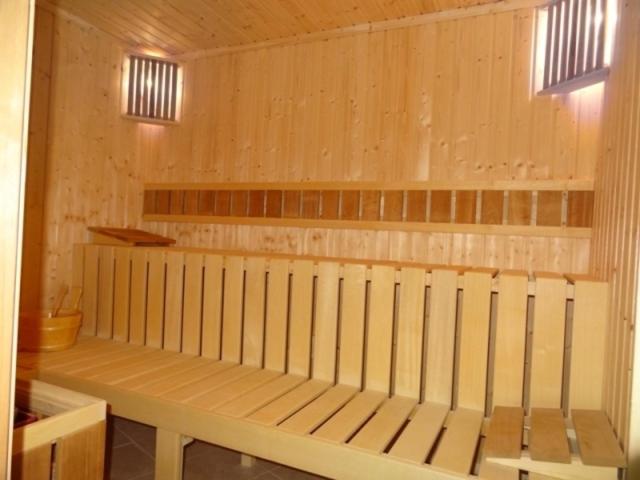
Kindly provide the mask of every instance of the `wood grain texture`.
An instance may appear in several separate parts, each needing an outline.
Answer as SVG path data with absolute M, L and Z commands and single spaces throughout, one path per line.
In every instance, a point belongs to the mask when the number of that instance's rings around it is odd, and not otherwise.
M 51 476 L 52 445 L 46 443 L 46 445 L 13 455 L 11 466 L 11 480 L 50 480 Z
M 560 276 L 552 275 L 537 275 L 536 280 L 536 307 L 534 311 L 531 361 L 530 394 L 530 407 L 560 408 L 561 404 L 564 350 L 565 315 L 566 307 L 566 280 Z
M 520 458 L 522 446 L 522 440 L 524 424 L 524 410 L 520 407 L 495 407 L 489 424 L 484 451 L 484 456 L 489 457 Z
M 430 309 L 427 326 L 426 365 L 426 370 L 424 386 L 424 396 L 425 400 L 452 406 L 455 343 L 458 284 L 458 272 L 451 270 L 442 270 L 434 269 L 431 274 L 431 286 Z
M 90 6 L 79 0 L 51 0 L 51 4 L 79 17 L 126 44 L 161 51 L 166 54 L 175 54 L 217 48 L 249 44 L 352 26 L 421 15 L 453 9 L 491 3 L 496 0 L 446 0 L 435 3 L 408 3 L 399 5 L 380 3 L 362 5 L 354 0 L 350 0 L 337 4 L 328 4 L 315 0 L 300 4 L 281 4 L 272 0 L 258 4 L 245 0 L 240 0 L 228 5 L 205 1 L 202 5 L 181 4 L 172 8 L 159 0 L 154 0 L 146 5 L 122 4 L 98 4 Z
M 369 301 L 365 364 L 365 385 L 368 390 L 389 393 L 391 386 L 392 338 L 393 338 L 395 269 L 386 266 L 374 265 L 371 269 L 371 284 L 369 296 Z
M 422 354 L 424 339 L 423 335 L 425 319 L 424 313 L 425 299 L 425 271 L 417 268 L 404 268 L 401 270 L 400 291 L 398 313 L 398 318 L 396 324 L 396 345 L 394 381 L 395 380 L 394 394 L 419 400 L 422 375 L 422 365 L 423 359 Z
M 502 273 L 499 278 L 499 289 L 495 338 L 495 355 L 493 377 L 493 405 L 515 407 L 521 406 L 523 402 L 524 384 L 528 289 L 528 278 L 526 273 Z
M 69 480 L 81 478 L 89 480 L 99 480 L 103 478 L 104 474 L 105 428 L 105 420 L 94 426 L 66 436 L 59 440 L 57 444 L 57 478 L 61 480 Z
M 569 447 L 569 443 L 566 432 L 564 418 L 561 410 L 550 408 L 533 408 L 531 414 L 531 425 L 529 437 L 529 449 L 531 457 L 534 460 L 564 463 L 570 463 L 571 459 Z
M 251 249 L 384 259 L 416 259 L 434 263 L 493 265 L 497 267 L 586 272 L 589 240 L 511 237 L 475 234 L 334 231 L 318 229 L 224 225 L 163 225 L 141 222 L 143 182 L 184 181 L 427 180 L 467 180 L 592 178 L 597 149 L 586 147 L 598 142 L 598 114 L 566 121 L 552 112 L 574 112 L 570 105 L 557 99 L 529 98 L 530 33 L 534 10 L 525 9 L 484 18 L 468 18 L 375 33 L 185 61 L 184 117 L 178 129 L 142 125 L 119 118 L 119 64 L 123 48 L 86 26 L 62 19 L 55 21 L 48 161 L 45 202 L 44 254 L 42 296 L 48 300 L 69 277 L 71 245 L 84 239 L 84 227 L 90 223 L 144 227 L 179 239 L 181 245 Z M 470 98 L 469 90 L 484 98 L 468 115 L 454 100 L 451 88 L 454 66 L 450 59 L 471 44 L 480 62 L 476 72 L 483 81 L 476 86 L 464 81 L 460 86 L 462 98 Z M 335 217 L 337 206 L 322 195 L 322 218 Z M 76 91 L 90 92 L 91 112 L 74 97 Z M 87 62 L 79 44 L 87 51 L 101 51 L 103 61 Z M 524 121 L 534 115 L 549 119 L 533 131 Z M 382 68 L 387 57 L 398 59 L 392 68 Z M 576 150 L 564 148 L 574 138 L 582 148 Z M 454 148 L 456 137 L 473 139 Z M 489 69 L 496 73 L 492 83 L 486 80 Z M 112 179 L 108 186 L 99 184 L 98 178 Z M 584 96 L 575 100 L 581 105 L 590 105 Z M 406 114 L 396 99 L 406 99 Z M 400 82 L 400 73 L 416 81 Z
M 459 407 L 481 411 L 485 410 L 489 334 L 490 320 L 491 285 L 492 278 L 491 274 L 482 272 L 465 272 L 464 277 L 464 285 L 459 346 L 460 351 L 459 360 L 458 395 L 457 403 Z
M 625 456 L 621 450 L 610 423 L 605 413 L 599 410 L 572 410 L 572 417 L 576 432 L 581 459 L 587 465 L 592 465 L 622 467 L 626 466 Z
M 340 280 L 339 273 L 340 264 L 332 262 L 323 262 L 318 264 L 318 270 L 316 284 L 316 295 L 314 320 L 312 377 L 326 382 L 335 383 L 336 379 L 336 362 L 339 304 L 339 290 Z
M 366 267 L 362 265 L 346 265 L 344 269 L 344 277 L 342 290 L 339 361 L 338 383 L 360 388 L 362 386 L 365 327 L 366 285 Z
M 603 406 L 605 364 L 600 359 L 605 358 L 606 338 L 606 326 L 608 317 L 609 301 L 608 285 L 603 282 L 576 280 L 575 284 L 574 307 L 571 348 L 571 364 L 569 394 L 568 404 L 570 409 L 584 409 L 601 410 Z

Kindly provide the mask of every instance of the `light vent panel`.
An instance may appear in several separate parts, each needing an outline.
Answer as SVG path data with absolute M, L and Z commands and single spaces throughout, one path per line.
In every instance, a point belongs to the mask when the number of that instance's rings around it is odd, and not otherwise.
M 128 116 L 143 120 L 177 122 L 179 118 L 181 79 L 181 69 L 177 63 L 156 58 L 130 55 L 124 73 L 124 89 L 126 93 L 126 101 L 123 105 L 124 113 Z

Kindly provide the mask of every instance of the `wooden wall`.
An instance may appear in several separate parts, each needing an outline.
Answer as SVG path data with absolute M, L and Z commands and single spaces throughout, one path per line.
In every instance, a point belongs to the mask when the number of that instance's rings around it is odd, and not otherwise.
M 640 418 L 635 419 L 635 436 L 631 437 L 629 429 L 632 365 L 634 354 L 637 276 L 638 272 L 639 250 L 638 239 L 640 223 L 640 133 L 639 129 L 640 111 L 640 3 L 636 1 L 620 1 L 621 8 L 611 73 L 605 93 L 605 108 L 603 114 L 603 155 L 596 172 L 596 200 L 591 270 L 598 276 L 611 282 L 612 288 L 610 311 L 611 322 L 609 331 L 606 408 L 625 444 L 635 456 L 636 475 L 640 475 L 640 442 L 638 429 Z
M 13 429 L 13 415 L 15 384 L 15 365 L 20 273 L 22 253 L 21 243 L 23 229 L 25 170 L 27 159 L 27 133 L 29 113 L 29 96 L 32 61 L 31 51 L 33 43 L 34 21 L 34 2 L 22 0 L 1 0 L 0 6 L 0 105 L 0 191 L 2 196 L 0 214 L 0 407 L 0 479 L 10 478 Z
M 516 11 L 320 41 L 185 60 L 184 122 L 174 127 L 138 124 L 119 116 L 120 63 L 125 48 L 92 28 L 57 16 L 54 27 L 43 260 L 44 296 L 49 298 L 57 283 L 69 278 L 71 244 L 86 239 L 85 225 L 140 226 L 176 237 L 180 244 L 330 255 L 400 259 L 544 270 L 586 272 L 591 241 L 583 239 L 530 238 L 486 235 L 383 232 L 238 226 L 157 225 L 141 223 L 143 182 L 403 180 L 454 180 L 458 181 L 593 178 L 599 140 L 600 97 L 587 96 L 531 98 L 531 59 L 533 52 L 533 9 Z
M 34 49 L 32 71 L 32 95 L 30 107 L 28 159 L 27 165 L 25 214 L 27 220 L 24 226 L 23 255 L 28 261 L 23 262 L 21 285 L 21 304 L 26 308 L 37 307 L 41 294 L 42 263 L 38 260 L 43 250 L 43 227 L 48 125 L 52 48 L 53 16 L 47 12 L 37 9 L 35 21 L 37 26 L 34 37 Z

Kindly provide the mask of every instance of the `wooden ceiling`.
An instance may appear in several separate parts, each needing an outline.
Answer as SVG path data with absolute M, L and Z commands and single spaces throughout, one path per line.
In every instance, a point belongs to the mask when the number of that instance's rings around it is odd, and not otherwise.
M 39 0 L 43 5 L 56 8 L 75 16 L 134 47 L 158 49 L 169 55 L 177 55 L 201 50 L 250 44 L 380 21 L 389 20 L 496 2 L 498 0 Z

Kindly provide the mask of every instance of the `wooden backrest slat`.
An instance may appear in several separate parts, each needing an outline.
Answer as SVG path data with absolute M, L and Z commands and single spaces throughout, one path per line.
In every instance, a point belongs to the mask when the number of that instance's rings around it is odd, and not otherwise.
M 586 276 L 540 273 L 531 281 L 525 272 L 507 271 L 494 280 L 495 269 L 470 269 L 460 278 L 461 269 L 380 262 L 361 262 L 342 259 L 305 258 L 237 252 L 210 252 L 194 249 L 97 245 L 74 245 L 71 286 L 83 286 L 83 334 L 224 360 L 405 397 L 483 411 L 489 406 L 522 406 L 596 410 L 602 408 L 608 285 Z
M 334 382 L 336 375 L 336 362 L 338 307 L 340 278 L 340 265 L 335 262 L 319 262 L 318 268 L 314 336 L 312 377 L 319 380 Z
M 202 305 L 203 279 L 203 258 L 202 254 L 192 253 L 186 253 L 184 263 L 185 267 L 184 276 L 184 295 L 182 337 L 182 342 L 181 351 L 189 354 L 196 355 L 200 355 L 201 343 Z
M 500 275 L 497 311 L 493 387 L 493 406 L 523 406 L 523 389 L 524 381 L 528 291 L 528 278 L 526 274 L 510 273 Z
M 147 253 L 146 249 L 132 249 L 131 254 L 130 305 L 129 342 L 136 345 L 144 345 L 146 336 L 147 294 L 147 272 L 148 268 L 147 261 Z
M 430 305 L 427 325 L 426 366 L 423 397 L 427 401 L 451 405 L 453 392 L 454 355 L 455 343 L 457 302 L 458 280 L 458 274 L 455 270 L 434 269 L 431 274 Z
M 339 362 L 338 383 L 362 388 L 364 344 L 366 287 L 366 266 L 350 264 L 343 267 L 343 279 L 341 300 L 340 323 Z
M 262 366 L 263 360 L 263 348 L 265 313 L 265 301 L 266 259 L 259 257 L 250 257 L 246 259 L 244 314 L 243 349 L 243 364 L 254 366 Z
M 116 248 L 115 253 L 114 297 L 113 306 L 113 339 L 119 341 L 128 341 L 129 337 L 130 292 L 131 265 L 130 256 L 131 250 L 126 248 Z
M 114 271 L 114 247 L 104 247 L 100 249 L 99 258 L 98 302 L 97 323 L 97 336 L 104 338 L 111 338 L 113 333 L 113 315 Z
M 530 406 L 538 408 L 561 408 L 563 365 L 566 300 L 566 280 L 560 276 L 538 275 L 536 281 L 536 298 L 534 311 L 531 361 Z
M 293 269 L 291 291 L 289 330 L 288 372 L 292 374 L 308 376 L 310 372 L 311 339 L 313 303 L 314 263 L 309 260 L 297 260 L 293 262 Z
M 214 359 L 220 359 L 221 353 L 222 306 L 223 276 L 223 256 L 212 254 L 207 254 L 204 258 L 204 274 L 202 324 L 202 330 L 201 353 L 203 357 Z
M 393 331 L 394 304 L 395 294 L 395 268 L 386 266 L 374 265 L 371 269 L 371 278 L 368 315 L 365 377 L 365 385 L 368 390 L 374 390 L 388 393 L 390 389 Z
M 99 257 L 100 247 L 96 245 L 87 245 L 85 248 L 84 258 L 83 279 L 83 317 L 81 330 L 84 335 L 96 335 L 98 299 L 98 285 L 99 263 Z
M 484 411 L 485 407 L 488 360 L 492 279 L 491 273 L 469 271 L 464 274 L 464 287 L 461 319 L 458 382 L 458 406 L 464 408 Z
M 406 267 L 401 270 L 398 317 L 397 322 L 397 338 L 395 358 L 395 394 L 418 399 L 420 398 L 421 374 L 424 320 L 425 284 L 425 270 L 417 268 L 410 268 Z
M 165 313 L 164 318 L 164 335 L 163 348 L 167 350 L 178 352 L 181 350 L 182 342 L 182 329 L 183 297 L 184 275 L 184 254 L 181 252 L 167 252 L 166 257 Z
M 148 279 L 146 333 L 146 339 L 145 344 L 152 347 L 161 348 L 163 344 L 163 327 L 164 313 L 165 291 L 165 253 L 160 250 L 150 249 L 148 253 Z
M 265 335 L 265 368 L 278 371 L 284 371 L 286 366 L 287 332 L 289 292 L 289 261 L 284 259 L 271 259 L 269 267 L 267 293 L 267 313 Z
M 603 406 L 603 392 L 604 362 L 606 338 L 606 323 L 608 304 L 608 285 L 603 282 L 577 280 L 575 284 L 574 304 L 571 349 L 571 360 L 568 410 L 583 409 L 602 410 Z
M 242 323 L 244 280 L 243 257 L 237 256 L 226 256 L 224 262 L 224 289 L 223 312 L 222 337 L 222 349 L 221 356 L 224 361 L 241 362 L 242 336 Z

